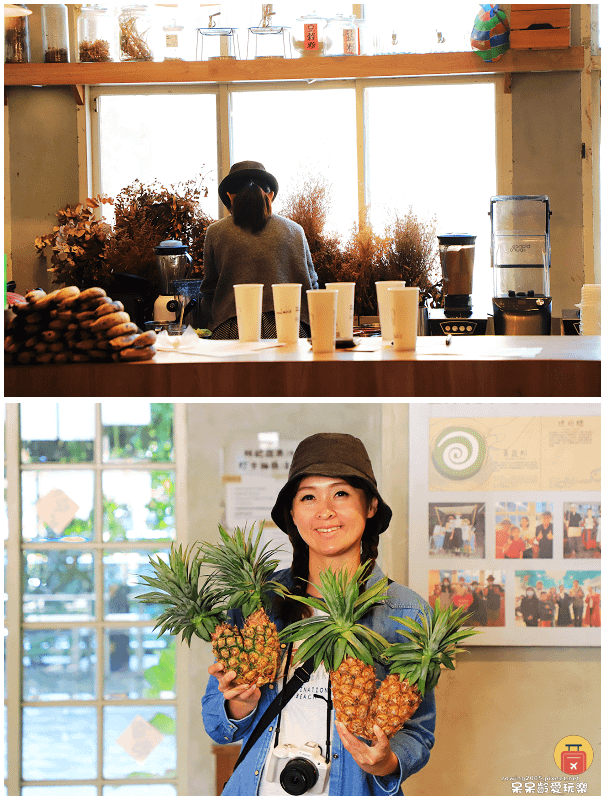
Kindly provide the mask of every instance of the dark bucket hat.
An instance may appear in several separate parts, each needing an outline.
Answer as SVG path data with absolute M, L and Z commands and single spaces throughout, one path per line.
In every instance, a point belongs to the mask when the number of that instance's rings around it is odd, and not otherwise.
M 378 508 L 373 519 L 380 534 L 388 528 L 393 511 L 383 500 L 378 490 L 370 458 L 361 440 L 349 434 L 331 433 L 319 433 L 308 437 L 299 443 L 293 456 L 289 471 L 288 481 L 280 491 L 271 513 L 272 519 L 282 531 L 287 532 L 288 513 L 293 499 L 292 493 L 294 484 L 298 479 L 308 475 L 347 478 L 358 478 L 369 486 L 378 500 Z
M 262 163 L 255 161 L 241 161 L 232 165 L 229 173 L 221 182 L 218 190 L 219 196 L 224 205 L 229 209 L 231 204 L 227 192 L 234 194 L 238 191 L 251 179 L 255 179 L 264 191 L 273 191 L 274 199 L 278 192 L 278 183 L 275 177 L 270 173 L 266 171 Z

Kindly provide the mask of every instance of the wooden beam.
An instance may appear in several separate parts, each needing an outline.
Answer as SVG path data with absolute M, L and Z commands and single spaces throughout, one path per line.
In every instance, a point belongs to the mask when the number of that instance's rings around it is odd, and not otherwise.
M 565 71 L 582 71 L 584 64 L 584 47 L 573 47 L 561 50 L 507 51 L 499 61 L 486 63 L 474 52 L 451 52 L 447 53 L 305 58 L 286 59 L 232 60 L 201 62 L 171 62 L 31 64 L 4 64 L 4 85 L 99 85 L 132 84 L 200 83 L 316 80 L 463 74 L 493 74 L 518 72 Z

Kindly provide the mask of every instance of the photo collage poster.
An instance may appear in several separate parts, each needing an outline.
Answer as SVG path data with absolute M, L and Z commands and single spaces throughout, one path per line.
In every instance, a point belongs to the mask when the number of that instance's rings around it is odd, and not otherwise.
M 470 640 L 470 645 L 537 645 L 598 646 L 601 642 L 601 417 L 598 404 L 545 404 L 411 405 L 410 416 L 409 585 L 433 606 L 437 598 L 443 606 L 463 607 L 470 613 L 469 623 L 482 632 Z

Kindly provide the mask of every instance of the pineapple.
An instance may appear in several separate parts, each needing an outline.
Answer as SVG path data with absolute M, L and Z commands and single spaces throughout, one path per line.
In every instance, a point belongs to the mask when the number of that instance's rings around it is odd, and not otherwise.
M 357 621 L 371 608 L 386 599 L 385 589 L 388 581 L 384 578 L 360 594 L 360 586 L 367 576 L 368 565 L 364 564 L 351 576 L 345 569 L 335 574 L 331 568 L 320 574 L 322 599 L 309 596 L 294 598 L 326 613 L 325 617 L 321 616 L 298 621 L 286 627 L 280 634 L 281 642 L 289 642 L 303 639 L 295 655 L 294 663 L 302 662 L 313 655 L 315 667 L 322 661 L 331 678 L 333 703 L 337 719 L 345 724 L 349 730 L 357 735 L 371 737 L 367 730 L 371 706 L 376 690 L 376 680 L 374 660 L 389 645 L 385 639 Z
M 229 598 L 228 609 L 240 609 L 245 622 L 241 630 L 235 625 L 224 623 L 217 627 L 213 636 L 213 651 L 215 658 L 237 674 L 231 685 L 252 684 L 259 686 L 273 682 L 276 678 L 281 656 L 281 648 L 275 624 L 268 618 L 265 609 L 269 602 L 269 593 L 283 590 L 281 585 L 267 578 L 278 567 L 278 561 L 271 558 L 276 550 L 268 550 L 266 545 L 259 549 L 263 526 L 253 541 L 253 525 L 247 537 L 239 527 L 232 536 L 219 526 L 222 544 L 217 546 L 206 543 L 200 545 L 204 563 L 215 568 L 213 575 L 218 589 Z
M 381 660 L 388 665 L 390 673 L 379 686 L 371 711 L 370 725 L 378 724 L 389 737 L 398 731 L 415 712 L 425 694 L 435 687 L 440 676 L 442 665 L 451 669 L 455 668 L 453 658 L 459 653 L 464 651 L 457 646 L 462 640 L 477 633 L 473 628 L 460 630 L 470 616 L 462 609 L 442 608 L 438 599 L 431 614 L 422 608 L 420 623 L 410 618 L 390 617 L 405 626 L 397 631 L 410 641 L 390 645 L 381 655 Z
M 286 627 L 279 635 L 282 642 L 302 640 L 295 656 L 295 663 L 314 657 L 316 666 L 322 661 L 330 674 L 333 702 L 337 718 L 354 734 L 368 740 L 373 739 L 373 725 L 377 724 L 389 738 L 415 713 L 425 693 L 435 686 L 441 671 L 441 664 L 454 669 L 452 657 L 463 650 L 457 649 L 457 643 L 476 632 L 472 630 L 459 631 L 467 616 L 461 609 L 442 610 L 438 602 L 431 616 L 422 608 L 421 624 L 409 618 L 390 617 L 407 628 L 398 631 L 410 641 L 393 645 L 357 621 L 374 605 L 385 600 L 386 578 L 359 595 L 359 586 L 366 576 L 367 565 L 363 565 L 352 577 L 344 570 L 335 575 L 330 569 L 320 574 L 323 600 L 311 597 L 296 599 L 324 612 L 326 616 L 301 620 Z M 378 685 L 374 666 L 375 659 L 388 665 L 390 674 Z
M 192 546 L 182 549 L 182 545 L 177 549 L 172 543 L 168 564 L 160 558 L 150 560 L 156 576 L 139 576 L 146 585 L 158 590 L 136 597 L 146 604 L 158 604 L 169 606 L 157 619 L 154 629 L 160 628 L 159 637 L 166 631 L 173 635 L 182 634 L 182 641 L 186 641 L 189 645 L 193 634 L 206 641 L 210 641 L 216 630 L 226 619 L 227 606 L 222 603 L 223 595 L 217 588 L 213 577 L 209 576 L 199 584 L 202 563 L 198 552 L 192 558 Z
M 274 680 L 279 666 L 281 649 L 275 625 L 268 618 L 264 608 L 268 600 L 268 592 L 283 589 L 277 582 L 267 580 L 268 575 L 278 567 L 278 561 L 270 559 L 275 551 L 259 550 L 262 527 L 253 542 L 253 525 L 248 535 L 238 527 L 232 536 L 219 526 L 222 543 L 219 547 L 201 541 L 193 557 L 191 547 L 177 550 L 172 544 L 169 565 L 159 559 L 151 562 L 157 577 L 141 576 L 146 584 L 158 590 L 138 597 L 142 602 L 163 604 L 169 607 L 158 617 L 155 629 L 160 627 L 160 633 L 182 634 L 182 640 L 189 644 L 193 634 L 212 643 L 214 657 L 228 669 L 238 672 L 232 685 L 251 684 L 261 686 Z M 241 630 L 227 621 L 227 611 L 231 609 L 240 609 L 245 620 Z M 202 575 L 207 566 L 212 569 L 206 577 Z

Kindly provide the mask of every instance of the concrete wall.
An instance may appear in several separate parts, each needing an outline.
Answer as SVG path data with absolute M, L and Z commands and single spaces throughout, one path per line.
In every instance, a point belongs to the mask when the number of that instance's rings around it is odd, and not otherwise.
M 512 794 L 509 777 L 527 775 L 556 777 L 559 772 L 552 759 L 555 745 L 566 736 L 579 735 L 589 740 L 598 757 L 583 778 L 588 784 L 587 796 L 601 795 L 601 758 L 599 722 L 601 715 L 599 652 L 590 648 L 474 647 L 460 658 L 455 672 L 445 671 L 437 689 L 437 739 L 429 764 L 402 786 L 407 795 L 451 796 Z M 309 403 L 270 404 L 188 404 L 187 409 L 188 469 L 187 502 L 189 540 L 213 536 L 223 511 L 223 491 L 219 468 L 221 447 L 263 430 L 278 431 L 283 438 L 300 438 L 321 430 L 351 432 L 363 439 L 372 458 L 382 494 L 393 509 L 392 525 L 381 538 L 380 561 L 390 576 L 401 583 L 407 580 L 408 546 L 408 461 L 409 417 L 407 404 Z M 188 794 L 213 794 L 214 765 L 211 744 L 198 717 L 211 656 L 208 647 L 198 642 L 192 649 L 187 679 L 190 714 L 188 733 Z

